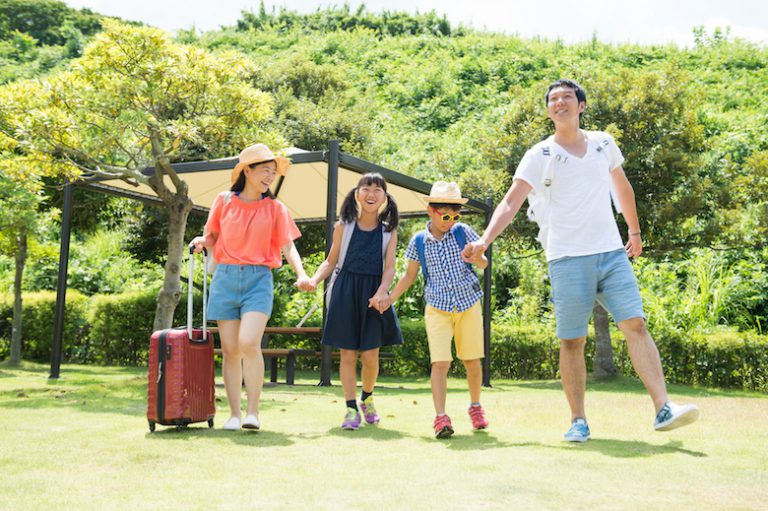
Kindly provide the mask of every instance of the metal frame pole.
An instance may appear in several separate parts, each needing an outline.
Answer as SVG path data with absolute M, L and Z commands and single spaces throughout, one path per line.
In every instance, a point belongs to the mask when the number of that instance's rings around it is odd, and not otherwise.
M 57 285 L 57 298 L 55 312 L 54 333 L 52 347 L 50 378 L 55 379 L 59 378 L 62 355 L 62 343 L 66 297 L 68 267 L 73 199 L 72 185 L 67 179 L 64 186 L 63 208 L 61 225 L 59 267 Z
M 492 282 L 492 246 L 489 246 L 486 252 L 488 264 L 484 271 L 483 280 L 483 305 L 484 351 L 485 355 L 482 366 L 482 382 L 484 387 L 491 387 L 490 375 L 491 361 L 491 304 Z M 485 203 L 488 207 L 485 213 L 485 223 L 486 229 L 490 221 L 493 212 L 493 203 L 491 198 L 487 198 Z
M 325 251 L 327 256 L 332 245 L 334 226 L 336 219 L 337 199 L 339 164 L 340 156 L 339 143 L 336 139 L 329 142 L 328 161 L 328 170 L 326 222 L 326 247 Z M 319 386 L 331 386 L 332 352 L 331 347 L 327 345 L 322 345 L 321 370 L 321 374 Z M 328 297 L 324 294 L 323 323 L 325 327 L 327 304 Z M 329 283 L 329 279 L 325 280 L 324 287 L 326 290 Z

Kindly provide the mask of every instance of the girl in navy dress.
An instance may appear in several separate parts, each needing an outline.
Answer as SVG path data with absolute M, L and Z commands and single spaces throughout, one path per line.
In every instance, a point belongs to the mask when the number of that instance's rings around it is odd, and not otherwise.
M 357 430 L 361 423 L 361 410 L 367 424 L 377 424 L 380 419 L 373 402 L 373 393 L 379 370 L 379 347 L 403 343 L 402 334 L 392 306 L 381 307 L 379 301 L 386 298 L 394 277 L 397 239 L 398 210 L 393 197 L 387 193 L 387 183 L 379 173 L 364 174 L 357 185 L 347 195 L 341 206 L 340 219 L 335 226 L 331 249 L 325 261 L 320 265 L 310 281 L 313 287 L 333 273 L 332 284 L 327 296 L 328 309 L 322 343 L 340 349 L 340 378 L 346 401 L 346 413 L 341 429 Z M 358 352 L 362 363 L 362 391 L 359 409 L 355 398 L 357 379 L 357 364 Z

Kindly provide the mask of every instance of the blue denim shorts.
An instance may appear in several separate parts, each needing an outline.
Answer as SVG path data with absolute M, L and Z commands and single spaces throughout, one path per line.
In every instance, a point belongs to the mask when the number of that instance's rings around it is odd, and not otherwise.
M 271 317 L 273 302 L 273 278 L 272 271 L 267 266 L 249 265 L 218 264 L 212 279 L 208 303 L 207 318 L 213 320 L 224 320 L 241 319 L 246 312 L 261 312 Z
M 558 258 L 549 262 L 549 273 L 556 319 L 556 331 L 559 339 L 572 339 L 587 336 L 589 318 L 596 300 L 606 309 L 616 323 L 629 319 L 639 317 L 645 318 L 637 281 L 633 269 L 624 249 L 584 256 Z

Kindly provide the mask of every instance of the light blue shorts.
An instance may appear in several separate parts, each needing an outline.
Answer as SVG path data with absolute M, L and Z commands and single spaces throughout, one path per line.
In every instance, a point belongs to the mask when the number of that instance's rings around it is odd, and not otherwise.
M 587 335 L 589 319 L 596 299 L 608 311 L 616 323 L 629 319 L 640 317 L 645 318 L 637 281 L 633 269 L 624 249 L 592 255 L 560 258 L 549 262 L 549 273 L 556 319 L 556 332 L 559 339 L 574 339 Z
M 271 269 L 265 266 L 251 265 L 218 264 L 212 279 L 208 303 L 207 318 L 213 320 L 224 320 L 241 319 L 246 312 L 261 312 L 271 317 L 273 302 L 273 277 Z

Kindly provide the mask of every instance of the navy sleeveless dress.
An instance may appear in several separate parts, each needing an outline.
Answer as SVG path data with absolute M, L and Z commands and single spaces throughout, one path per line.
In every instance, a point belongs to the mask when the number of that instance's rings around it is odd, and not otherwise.
M 373 297 L 380 285 L 383 272 L 382 237 L 382 229 L 378 227 L 371 231 L 361 230 L 355 222 L 343 267 L 332 286 L 322 343 L 337 348 L 363 351 L 390 345 L 402 344 L 403 338 L 393 307 L 381 314 L 374 308 L 368 308 L 369 299 Z

